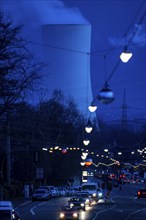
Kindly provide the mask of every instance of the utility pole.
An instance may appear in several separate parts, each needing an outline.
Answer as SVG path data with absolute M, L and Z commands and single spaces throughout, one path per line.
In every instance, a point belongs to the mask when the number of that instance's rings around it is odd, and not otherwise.
M 7 166 L 7 183 L 10 184 L 11 182 L 10 178 L 11 166 L 11 157 L 10 153 L 11 155 L 10 144 L 10 123 L 9 116 L 7 121 L 6 128 L 6 152 Z
M 2 202 L 3 198 L 3 173 L 4 172 L 0 171 L 0 199 Z

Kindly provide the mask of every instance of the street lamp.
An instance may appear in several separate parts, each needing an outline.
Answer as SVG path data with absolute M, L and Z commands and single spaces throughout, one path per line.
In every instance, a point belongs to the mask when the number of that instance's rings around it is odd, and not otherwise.
M 91 140 L 86 139 L 84 141 L 83 139 L 83 143 L 85 146 L 89 145 L 90 141 Z
M 85 131 L 88 133 L 89 133 L 93 130 L 90 119 L 88 119 L 88 121 L 85 127 Z
M 95 112 L 97 108 L 97 107 L 94 103 L 93 101 L 88 108 L 90 112 Z
M 131 53 L 133 52 L 128 51 L 126 46 L 123 51 L 120 55 L 120 58 L 122 62 L 127 63 L 129 61 L 133 54 Z
M 112 90 L 110 89 L 108 84 L 107 83 L 106 81 L 102 90 L 101 88 L 99 95 L 98 96 L 98 100 L 103 104 L 108 104 L 114 101 L 114 94 Z

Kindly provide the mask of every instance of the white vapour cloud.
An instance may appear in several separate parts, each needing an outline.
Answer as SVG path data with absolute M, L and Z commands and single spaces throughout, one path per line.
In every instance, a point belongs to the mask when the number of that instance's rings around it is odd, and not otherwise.
M 139 44 L 139 46 L 142 46 L 146 44 L 146 36 L 145 29 L 144 25 L 140 24 L 136 24 L 134 28 L 133 32 L 129 33 L 126 37 L 117 38 L 119 37 L 110 37 L 109 40 L 110 44 L 114 46 L 124 46 L 130 44 Z
M 78 8 L 67 8 L 63 2 L 59 0 L 55 0 L 51 1 L 44 0 L 1 0 L 1 1 L 0 5 L 2 10 L 8 11 L 17 22 L 28 23 L 30 27 L 31 25 L 36 26 L 39 24 L 88 24 L 89 22 L 85 19 L 81 13 Z

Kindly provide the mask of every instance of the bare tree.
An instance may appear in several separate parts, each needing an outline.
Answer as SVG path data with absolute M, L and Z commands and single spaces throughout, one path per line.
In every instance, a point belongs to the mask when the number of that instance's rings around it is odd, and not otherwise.
M 26 43 L 22 36 L 21 37 L 22 31 L 22 26 L 18 26 L 14 25 L 10 18 L 6 17 L 3 12 L 0 12 L 0 118 L 4 116 L 8 111 L 12 111 L 15 107 L 18 102 L 25 96 L 25 93 L 32 89 L 35 84 L 36 80 L 40 79 L 40 71 L 42 68 L 42 64 L 37 62 L 31 55 L 27 48 Z

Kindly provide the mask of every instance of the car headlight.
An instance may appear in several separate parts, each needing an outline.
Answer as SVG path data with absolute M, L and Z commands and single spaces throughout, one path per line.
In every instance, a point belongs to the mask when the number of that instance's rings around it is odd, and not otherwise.
M 102 196 L 102 192 L 99 192 L 98 195 L 100 198 Z
M 77 213 L 73 213 L 73 217 L 75 218 L 79 216 L 78 215 Z
M 89 201 L 89 199 L 86 199 L 87 204 Z
M 60 213 L 60 218 L 64 218 L 65 216 L 65 214 L 64 213 Z
M 84 207 L 84 203 L 81 203 L 80 206 Z
M 93 193 L 93 197 L 96 197 L 96 193 Z

